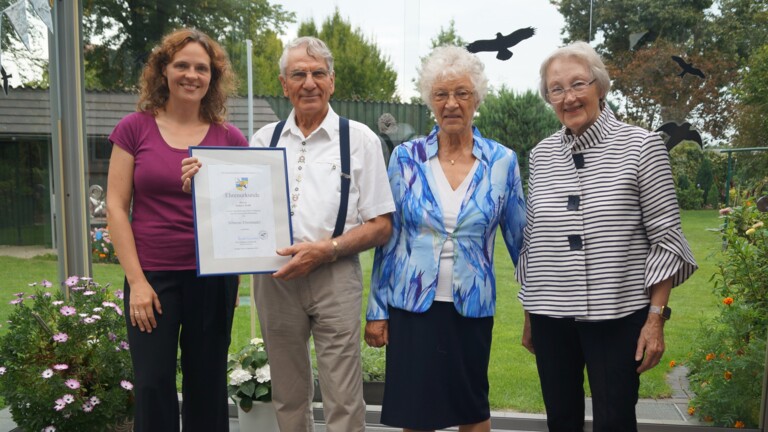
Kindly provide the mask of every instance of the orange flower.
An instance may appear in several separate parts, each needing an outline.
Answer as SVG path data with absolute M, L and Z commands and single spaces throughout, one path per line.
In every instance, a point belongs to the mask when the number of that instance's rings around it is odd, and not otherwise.
M 671 362 L 670 360 L 669 367 L 672 368 L 676 366 L 676 363 L 673 359 Z
M 694 415 L 696 410 L 694 406 L 693 408 L 692 406 L 688 408 L 688 413 L 691 417 L 692 416 Z
M 101 258 L 106 258 L 106 254 L 102 253 L 100 253 L 99 256 Z
M 745 423 L 739 420 L 734 423 L 734 428 L 745 428 Z
M 733 302 L 734 301 L 732 297 L 727 297 L 722 300 L 723 304 L 730 306 Z
M 710 361 L 716 358 L 714 353 L 708 353 L 705 358 L 707 360 L 705 361 Z
M 730 380 L 732 377 L 732 373 L 729 371 L 725 371 L 724 373 L 724 377 L 726 380 Z

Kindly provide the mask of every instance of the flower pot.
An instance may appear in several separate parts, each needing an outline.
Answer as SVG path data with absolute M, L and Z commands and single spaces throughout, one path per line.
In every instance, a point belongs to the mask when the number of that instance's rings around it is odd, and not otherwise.
M 363 397 L 365 402 L 369 405 L 382 405 L 383 400 L 384 388 L 384 381 L 376 381 L 374 382 L 363 382 Z
M 241 432 L 242 431 L 277 432 L 279 431 L 274 405 L 270 402 L 261 402 L 255 401 L 250 411 L 246 412 L 241 409 L 238 404 L 238 419 Z

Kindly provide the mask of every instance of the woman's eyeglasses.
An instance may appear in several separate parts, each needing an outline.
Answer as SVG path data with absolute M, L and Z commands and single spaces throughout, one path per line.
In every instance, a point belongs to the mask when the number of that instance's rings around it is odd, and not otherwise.
M 459 89 L 454 91 L 437 91 L 432 94 L 432 100 L 435 102 L 444 102 L 448 100 L 451 95 L 458 100 L 465 101 L 469 99 L 473 96 L 473 92 L 469 90 L 465 89 Z
M 589 82 L 581 81 L 577 81 L 572 84 L 569 88 L 565 88 L 557 87 L 547 90 L 547 94 L 550 102 L 555 103 L 561 102 L 565 97 L 568 91 L 572 91 L 576 96 L 580 96 L 584 94 L 587 90 L 597 79 L 593 79 Z

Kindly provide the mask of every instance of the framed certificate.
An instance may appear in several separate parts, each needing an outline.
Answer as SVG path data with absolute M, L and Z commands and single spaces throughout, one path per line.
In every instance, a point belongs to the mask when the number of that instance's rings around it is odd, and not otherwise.
M 190 156 L 198 158 L 202 165 L 200 171 L 194 176 L 192 186 L 198 275 L 242 274 L 247 273 L 273 273 L 290 260 L 291 256 L 283 257 L 276 254 L 276 250 L 292 245 L 292 231 L 288 197 L 286 154 L 282 148 L 225 147 L 189 147 Z

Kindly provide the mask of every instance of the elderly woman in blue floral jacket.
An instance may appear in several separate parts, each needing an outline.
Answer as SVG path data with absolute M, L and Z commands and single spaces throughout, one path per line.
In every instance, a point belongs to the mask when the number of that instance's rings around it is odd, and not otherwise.
M 495 308 L 496 284 L 493 263 L 494 240 L 499 226 L 512 260 L 516 263 L 521 248 L 525 218 L 525 207 L 516 155 L 512 150 L 481 135 L 472 124 L 474 113 L 488 91 L 482 62 L 460 47 L 443 47 L 436 50 L 423 62 L 419 85 L 423 100 L 428 101 L 438 124 L 427 137 L 407 142 L 395 148 L 389 166 L 389 178 L 396 205 L 391 240 L 384 246 L 376 249 L 367 317 L 366 340 L 370 346 L 388 345 L 385 389 L 381 423 L 410 430 L 433 430 L 458 425 L 460 431 L 490 431 L 487 373 Z

